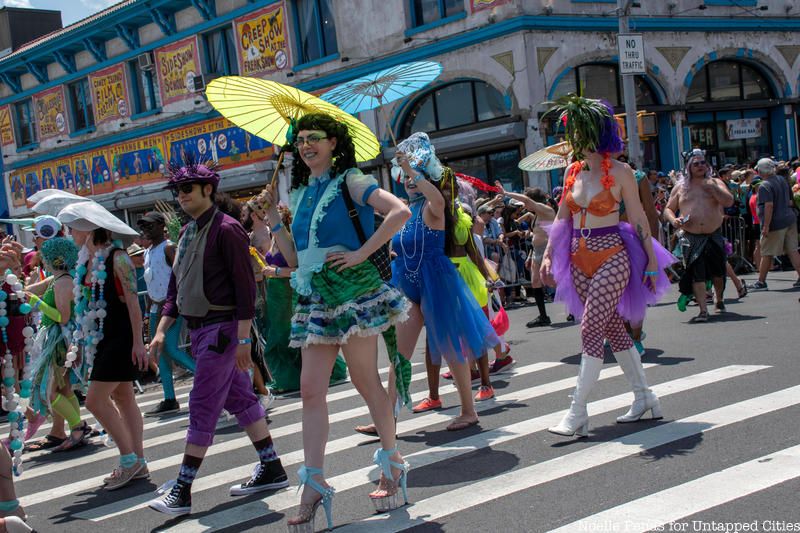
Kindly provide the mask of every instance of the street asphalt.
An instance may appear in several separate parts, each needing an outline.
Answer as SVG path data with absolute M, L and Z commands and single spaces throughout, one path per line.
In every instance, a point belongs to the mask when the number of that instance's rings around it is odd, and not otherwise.
M 399 421 L 399 448 L 410 462 L 409 493 L 410 505 L 377 517 L 367 496 L 372 486 L 367 474 L 378 441 L 353 434 L 353 425 L 369 422 L 363 402 L 348 382 L 331 388 L 331 426 L 325 475 L 338 489 L 333 506 L 337 531 L 477 532 L 612 531 L 737 531 L 735 523 L 754 524 L 763 532 L 773 523 L 800 523 L 796 497 L 800 488 L 800 388 L 800 334 L 800 289 L 793 288 L 794 272 L 772 272 L 768 279 L 770 291 L 753 292 L 739 301 L 729 283 L 726 313 L 703 324 L 688 324 L 697 307 L 680 314 L 675 307 L 676 291 L 648 313 L 645 363 L 648 380 L 660 394 L 665 419 L 621 425 L 614 422 L 631 401 L 630 389 L 609 352 L 601 378 L 590 397 L 591 434 L 588 439 L 563 438 L 544 431 L 568 406 L 579 363 L 579 325 L 567 322 L 561 308 L 549 304 L 553 327 L 527 329 L 524 324 L 537 316 L 535 305 L 510 309 L 511 328 L 507 335 L 516 364 L 510 372 L 493 376 L 497 399 L 480 403 L 481 425 L 459 432 L 445 432 L 447 421 L 456 411 L 457 394 L 442 380 L 445 410 L 433 415 L 402 412 Z M 247 478 L 257 455 L 233 421 L 221 420 L 215 444 L 197 476 L 191 516 L 174 519 L 141 506 L 159 485 L 176 476 L 182 452 L 188 400 L 181 397 L 182 414 L 161 419 L 146 418 L 145 442 L 152 480 L 136 482 L 116 492 L 105 492 L 98 481 L 116 466 L 116 451 L 97 443 L 65 454 L 27 454 L 25 474 L 15 480 L 17 494 L 28 512 L 30 522 L 39 532 L 250 531 L 286 531 L 285 519 L 296 511 L 297 469 L 303 457 L 298 394 L 279 397 L 269 412 L 277 450 L 284 457 L 292 484 L 289 489 L 242 498 L 229 497 L 228 487 Z M 424 398 L 426 388 L 422 352 L 416 350 L 412 393 Z M 145 411 L 160 398 L 156 388 L 139 398 Z M 190 381 L 179 383 L 178 394 L 188 394 Z M 323 529 L 324 519 L 320 509 L 316 529 Z M 388 366 L 383 354 L 378 366 Z

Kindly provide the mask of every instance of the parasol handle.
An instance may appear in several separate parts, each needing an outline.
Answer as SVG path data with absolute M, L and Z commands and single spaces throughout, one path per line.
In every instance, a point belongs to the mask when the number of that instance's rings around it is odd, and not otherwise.
M 269 187 L 274 189 L 276 182 L 279 170 L 284 158 L 285 150 L 282 149 L 280 152 L 279 157 L 272 176 L 268 184 Z
M 386 127 L 390 135 L 394 145 L 396 149 L 398 144 L 393 132 L 387 115 L 384 107 L 382 103 L 382 98 L 378 98 L 380 104 L 379 108 L 386 124 Z

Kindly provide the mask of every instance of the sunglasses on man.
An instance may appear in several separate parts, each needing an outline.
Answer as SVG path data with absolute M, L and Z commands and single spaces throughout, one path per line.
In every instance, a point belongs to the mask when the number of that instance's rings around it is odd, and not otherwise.
M 177 184 L 171 188 L 172 192 L 176 195 L 179 193 L 190 194 L 193 190 L 196 183 L 192 182 L 188 183 L 183 183 Z

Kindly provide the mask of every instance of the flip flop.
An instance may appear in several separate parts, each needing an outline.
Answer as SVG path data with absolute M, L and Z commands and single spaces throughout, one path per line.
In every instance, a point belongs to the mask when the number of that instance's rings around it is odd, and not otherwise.
M 48 434 L 43 438 L 32 442 L 25 445 L 26 451 L 37 451 L 41 450 L 54 448 L 61 445 L 67 439 L 53 436 Z
M 470 427 L 478 425 L 479 420 L 470 421 L 460 420 L 457 418 L 450 424 L 446 428 L 447 431 L 458 431 L 466 429 Z
M 356 432 L 364 435 L 377 437 L 378 433 L 376 428 L 373 423 L 368 425 L 363 425 L 355 426 L 354 429 Z
M 702 312 L 696 316 L 691 318 L 688 323 L 707 323 L 709 318 L 707 313 L 702 313 Z

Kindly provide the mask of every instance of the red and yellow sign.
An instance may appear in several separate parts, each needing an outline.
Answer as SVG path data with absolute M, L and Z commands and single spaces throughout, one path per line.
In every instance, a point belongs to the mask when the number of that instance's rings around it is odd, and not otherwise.
M 63 86 L 58 86 L 39 93 L 33 96 L 33 103 L 39 135 L 39 140 L 43 140 L 59 136 L 68 132 L 66 116 L 66 110 Z
M 285 17 L 286 9 L 282 2 L 234 20 L 234 33 L 237 43 L 236 47 L 239 64 L 240 75 L 245 76 L 262 77 L 290 67 L 290 53 L 286 31 Z
M 10 107 L 8 105 L 4 106 L 0 106 L 0 145 L 4 146 L 14 144 L 14 135 L 11 117 Z
M 99 124 L 113 120 L 124 118 L 129 115 L 130 105 L 124 64 L 119 64 L 96 72 L 89 76 L 89 83 L 94 109 L 95 124 Z
M 159 49 L 155 50 L 155 60 L 162 100 L 162 104 L 165 105 L 188 97 L 194 92 L 192 87 L 193 77 L 201 75 L 200 61 L 198 50 L 198 44 L 196 36 L 192 36 Z
M 472 13 L 489 9 L 505 4 L 509 2 L 509 0 L 470 0 L 471 5 L 471 9 Z
M 7 174 L 8 178 L 8 189 L 10 192 L 10 199 L 13 207 L 21 207 L 26 205 L 26 194 L 24 178 L 22 173 L 22 169 L 11 172 Z
M 86 152 L 73 158 L 70 164 L 72 171 L 76 193 L 82 196 L 88 196 L 92 194 L 91 163 Z
M 154 135 L 111 146 L 109 153 L 112 179 L 115 189 L 122 187 L 150 182 L 163 179 L 166 168 L 164 156 L 163 139 L 162 135 Z

